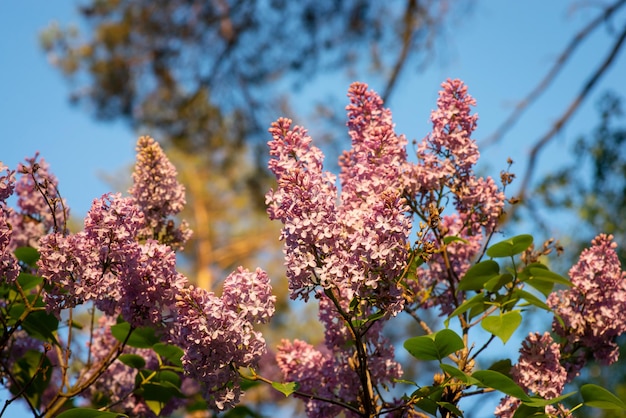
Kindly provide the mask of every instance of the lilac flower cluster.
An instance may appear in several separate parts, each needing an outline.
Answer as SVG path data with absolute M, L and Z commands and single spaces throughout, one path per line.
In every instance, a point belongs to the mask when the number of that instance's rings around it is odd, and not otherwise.
M 36 273 L 44 279 L 45 288 L 42 295 L 47 310 L 60 318 L 63 310 L 91 302 L 105 315 L 90 350 L 96 363 L 110 355 L 113 339 L 109 329 L 112 319 L 120 316 L 133 327 L 150 326 L 167 342 L 178 344 L 184 351 L 183 363 L 185 371 L 202 384 L 204 393 L 212 406 L 221 409 L 233 405 L 240 393 L 238 367 L 254 365 L 265 351 L 265 342 L 261 334 L 253 329 L 254 324 L 268 322 L 274 312 L 275 297 L 271 295 L 271 288 L 267 274 L 261 270 L 250 272 L 240 268 L 225 280 L 222 298 L 203 290 L 187 286 L 187 279 L 176 271 L 176 250 L 182 248 L 190 233 L 185 224 L 177 229 L 168 217 L 180 212 L 184 203 L 184 188 L 176 181 L 174 168 L 160 148 L 151 138 L 143 137 L 138 141 L 138 158 L 130 197 L 110 193 L 94 200 L 84 222 L 83 231 L 68 234 L 65 227 L 67 213 L 59 214 L 60 208 L 66 210 L 57 193 L 56 180 L 48 171 L 43 160 L 28 159 L 28 166 L 21 166 L 22 177 L 15 187 L 21 211 L 19 217 L 7 219 L 12 213 L 1 200 L 0 247 L 2 275 L 5 281 L 13 281 L 20 270 L 11 252 L 17 245 L 32 245 L 37 247 L 40 255 Z M 119 362 L 114 362 L 90 392 L 93 397 L 97 392 L 115 402 L 119 401 L 131 414 L 149 414 L 146 406 L 133 395 L 128 396 L 135 386 L 134 372 Z M 14 182 L 11 171 L 0 178 L 0 192 L 3 199 L 11 194 Z M 38 221 L 37 230 L 29 231 L 18 221 L 31 218 Z M 81 378 L 86 378 L 103 364 L 94 364 Z M 140 351 L 125 349 L 151 359 L 150 350 Z M 16 244 L 15 226 L 22 228 Z
M 185 373 L 202 383 L 203 394 L 212 407 L 222 410 L 235 405 L 239 400 L 241 392 L 239 382 L 238 367 L 255 366 L 266 350 L 264 337 L 252 327 L 257 323 L 266 323 L 274 313 L 275 296 L 272 296 L 267 274 L 258 268 L 254 273 L 240 268 L 226 278 L 224 285 L 224 293 L 221 298 L 203 289 L 191 287 L 182 290 L 177 296 L 176 308 L 178 315 L 175 325 L 174 341 L 185 348 L 185 353 L 181 359 Z
M 626 331 L 626 274 L 622 269 L 615 249 L 617 245 L 613 240 L 613 235 L 600 234 L 592 240 L 592 246 L 583 251 L 578 262 L 568 271 L 573 287 L 554 292 L 547 298 L 547 303 L 562 320 L 562 324 L 555 319 L 553 325 L 554 332 L 568 342 L 563 351 L 572 355 L 567 365 L 571 380 L 584 364 L 587 355 L 591 355 L 604 364 L 611 364 L 618 360 L 619 352 L 615 339 Z M 580 347 L 585 352 L 575 351 Z
M 129 191 L 145 216 L 145 226 L 140 233 L 140 237 L 157 239 L 177 248 L 181 248 L 192 234 L 185 221 L 178 228 L 174 227 L 173 221 L 168 218 L 181 212 L 185 205 L 185 187 L 176 180 L 177 173 L 176 169 L 155 140 L 147 136 L 139 137 L 136 149 L 137 153 L 137 160 L 133 176 L 133 185 Z
M 491 177 L 484 178 L 475 176 L 473 169 L 479 158 L 477 143 L 470 137 L 477 125 L 477 115 L 471 115 L 471 107 L 477 103 L 467 92 L 467 87 L 461 80 L 447 80 L 442 86 L 437 103 L 437 109 L 431 113 L 432 132 L 417 145 L 418 164 L 407 164 L 406 186 L 409 195 L 417 203 L 412 209 L 432 230 L 423 237 L 434 246 L 434 255 L 428 264 L 420 268 L 420 281 L 412 284 L 421 307 L 440 306 L 443 314 L 448 314 L 455 308 L 453 304 L 456 284 L 470 266 L 471 262 L 478 253 L 485 236 L 493 232 L 504 207 L 505 195 Z M 449 200 L 451 194 L 454 199 L 456 213 L 443 216 L 443 222 L 437 222 L 441 214 L 440 202 Z M 466 240 L 452 242 L 444 247 L 443 238 L 447 236 L 456 236 Z
M 0 162 L 0 172 L 7 172 L 0 176 L 0 283 L 5 282 L 10 284 L 15 281 L 19 273 L 19 268 L 17 260 L 13 254 L 11 244 L 12 232 L 12 228 L 9 222 L 11 213 L 11 209 L 7 207 L 6 202 L 13 192 L 15 185 L 14 172 Z
M 19 177 L 15 185 L 15 193 L 17 197 L 17 206 L 19 210 L 11 212 L 10 223 L 13 229 L 11 244 L 13 249 L 23 246 L 38 248 L 38 239 L 50 232 L 62 232 L 69 217 L 69 209 L 58 193 L 58 180 L 49 170 L 49 166 L 43 158 L 38 160 L 38 152 L 34 157 L 26 159 L 26 164 L 19 163 L 17 170 Z
M 567 381 L 567 372 L 561 363 L 561 348 L 559 344 L 553 341 L 550 333 L 546 332 L 542 335 L 535 333 L 530 333 L 522 343 L 519 361 L 512 369 L 512 377 L 518 384 L 528 392 L 542 397 L 546 399 L 552 399 L 560 396 Z M 509 418 L 513 416 L 520 403 L 518 399 L 513 399 L 508 396 L 504 398 L 496 409 L 495 415 L 501 418 Z M 546 406 L 545 412 L 554 416 L 565 417 L 570 416 L 569 411 L 560 405 L 554 406 Z
M 367 368 L 372 385 L 386 384 L 401 375 L 401 368 L 394 359 L 393 348 L 383 336 L 379 324 L 369 327 L 363 335 L 347 326 L 347 317 L 361 320 L 375 313 L 381 313 L 387 317 L 394 316 L 404 308 L 404 298 L 400 282 L 406 263 L 411 220 L 407 214 L 409 210 L 404 195 L 403 177 L 406 163 L 405 138 L 394 133 L 390 110 L 383 107 L 382 99 L 362 83 L 353 83 L 349 89 L 348 126 L 353 148 L 340 157 L 340 197 L 335 186 L 335 176 L 323 170 L 323 156 L 302 127 L 292 127 L 289 119 L 280 119 L 269 128 L 273 138 L 269 143 L 271 159 L 268 166 L 278 180 L 278 189 L 267 194 L 268 212 L 271 219 L 280 219 L 284 224 L 281 237 L 285 242 L 285 264 L 292 298 L 302 297 L 306 302 L 312 290 L 317 289 L 316 297 L 320 300 L 320 319 L 325 327 L 325 347 L 322 353 L 301 342 L 282 342 L 277 359 L 285 378 L 298 381 L 323 397 L 358 403 L 366 399 L 363 384 L 355 370 L 356 365 L 354 343 L 363 344 L 368 361 Z M 337 408 L 315 400 L 308 400 L 307 411 L 308 416 L 331 416 Z M 298 362 L 293 360 L 304 347 L 314 362 Z M 355 300 L 360 301 L 355 307 L 349 304 Z
M 407 141 L 394 133 L 389 110 L 382 107 L 382 100 L 373 92 L 368 92 L 366 84 L 354 83 L 349 90 L 348 123 L 353 144 L 352 150 L 344 154 L 340 160 L 341 202 L 337 205 L 337 190 L 334 176 L 322 169 L 323 155 L 319 149 L 311 145 L 311 139 L 303 128 L 297 126 L 292 129 L 290 120 L 280 119 L 269 128 L 273 138 L 269 143 L 271 159 L 268 166 L 278 180 L 278 189 L 267 194 L 268 210 L 271 219 L 279 219 L 285 224 L 281 237 L 285 242 L 286 265 L 292 299 L 300 296 L 306 300 L 310 292 L 318 285 L 325 289 L 346 289 L 348 301 L 356 295 L 361 297 L 374 296 L 380 308 L 395 314 L 402 310 L 403 298 L 397 280 L 406 262 L 406 245 L 411 226 L 410 219 L 405 215 L 408 209 L 402 194 L 401 173 L 406 156 L 403 146 Z

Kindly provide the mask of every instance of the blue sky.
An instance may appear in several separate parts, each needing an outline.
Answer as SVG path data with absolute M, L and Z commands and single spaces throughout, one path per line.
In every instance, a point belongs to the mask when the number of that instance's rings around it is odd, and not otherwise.
M 73 1 L 45 1 L 23 0 L 0 2 L 0 51 L 3 64 L 0 68 L 0 160 L 11 167 L 37 151 L 47 160 L 60 181 L 61 192 L 76 215 L 84 215 L 94 198 L 112 189 L 102 177 L 122 172 L 133 163 L 136 134 L 121 123 L 94 122 L 84 110 L 68 105 L 69 86 L 58 72 L 49 64 L 38 43 L 38 33 L 54 20 L 62 24 L 79 23 Z M 489 135 L 507 115 L 511 104 L 520 99 L 540 80 L 574 33 L 588 20 L 590 10 L 569 14 L 564 2 L 530 0 L 524 2 L 490 1 L 478 2 L 473 11 L 448 29 L 445 45 L 425 72 L 405 71 L 388 106 L 392 109 L 398 132 L 406 134 L 409 139 L 420 139 L 429 132 L 428 117 L 435 104 L 440 83 L 448 77 L 463 79 L 478 102 L 479 126 L 475 139 Z M 559 79 L 511 131 L 502 143 L 484 150 L 482 167 L 489 174 L 497 177 L 510 155 L 516 162 L 513 170 L 522 174 L 531 145 L 544 133 L 570 102 L 586 78 L 608 51 L 608 38 L 603 34 L 597 34 L 582 46 Z M 565 151 L 580 134 L 588 134 L 596 126 L 595 102 L 602 92 L 610 88 L 626 98 L 626 54 L 623 50 L 607 75 L 563 132 L 554 139 L 539 161 L 541 172 L 545 173 L 567 160 Z M 321 75 L 293 94 L 292 103 L 305 109 L 315 100 L 332 93 L 343 98 L 352 79 L 335 76 Z M 383 87 L 371 82 L 364 73 L 357 78 L 381 92 Z M 622 12 L 621 21 L 615 22 L 618 29 L 626 18 Z
M 121 172 L 132 163 L 135 133 L 122 123 L 107 123 L 95 121 L 82 109 L 70 106 L 68 99 L 70 86 L 49 63 L 39 47 L 38 33 L 55 20 L 61 24 L 80 23 L 72 1 L 51 2 L 26 0 L 0 3 L 0 48 L 4 63 L 0 71 L 0 140 L 3 145 L 0 160 L 12 167 L 25 157 L 39 150 L 60 180 L 60 187 L 75 215 L 84 215 L 93 199 L 110 190 L 102 175 Z M 398 132 L 419 140 L 427 133 L 429 112 L 435 105 L 439 84 L 448 77 L 463 79 L 478 102 L 476 110 L 480 117 L 476 139 L 486 136 L 502 121 L 511 105 L 537 83 L 569 40 L 569 36 L 586 22 L 589 11 L 570 14 L 563 3 L 534 0 L 523 2 L 479 2 L 465 18 L 458 18 L 447 32 L 443 46 L 426 72 L 405 71 L 388 106 L 392 109 Z M 606 36 L 596 36 L 582 47 L 559 80 L 499 145 L 483 150 L 483 168 L 496 177 L 510 155 L 516 162 L 515 168 L 519 174 L 525 166 L 526 155 L 532 144 L 560 114 L 608 47 Z M 595 125 L 596 117 L 593 97 L 579 111 L 570 125 L 555 140 L 540 162 L 552 167 L 565 157 L 562 149 L 580 133 L 588 133 Z M 321 75 L 294 94 L 293 104 L 305 110 L 313 101 L 329 94 L 344 98 L 351 79 L 333 74 L 331 78 Z M 609 88 L 626 95 L 626 59 L 623 52 L 593 96 Z M 368 80 L 367 74 L 359 74 L 359 78 L 381 92 L 382 87 Z

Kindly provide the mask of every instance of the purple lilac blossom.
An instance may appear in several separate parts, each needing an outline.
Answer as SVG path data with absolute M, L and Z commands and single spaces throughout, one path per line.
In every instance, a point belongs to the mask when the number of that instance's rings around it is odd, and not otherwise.
M 6 174 L 0 175 L 0 201 L 4 206 L 6 204 L 6 200 L 13 194 L 15 186 L 15 172 L 5 165 L 0 161 L 0 172 L 6 172 Z
M 185 187 L 178 182 L 176 168 L 169 160 L 157 142 L 149 136 L 139 137 L 136 148 L 137 152 L 136 163 L 133 175 L 133 185 L 129 191 L 144 214 L 146 222 L 140 233 L 141 238 L 154 238 L 177 249 L 181 249 L 192 234 L 185 221 L 178 228 L 174 227 L 173 221 L 168 218 L 181 212 L 185 205 Z
M 126 273 L 119 276 L 121 314 L 124 319 L 135 327 L 161 324 L 168 319 L 166 315 L 174 307 L 177 294 L 183 289 L 187 282 L 186 277 L 176 271 L 176 255 L 171 247 L 161 244 L 153 240 L 149 240 L 139 246 L 140 254 L 135 268 L 129 269 Z
M 522 343 L 518 363 L 513 366 L 511 373 L 513 378 L 527 393 L 539 396 L 545 399 L 553 399 L 561 395 L 567 380 L 567 371 L 561 364 L 561 358 L 560 345 L 553 340 L 549 332 L 542 334 L 536 333 L 530 333 Z M 505 395 L 493 414 L 500 418 L 512 418 L 520 404 L 518 400 Z M 559 417 L 571 417 L 570 411 L 561 405 L 546 405 L 544 412 L 550 416 Z
M 564 367 L 560 364 L 561 358 L 560 345 L 554 341 L 549 333 L 546 332 L 542 335 L 535 333 L 530 333 L 522 343 L 520 351 L 520 356 L 517 364 L 513 366 L 511 373 L 514 380 L 523 388 L 527 391 L 546 399 L 552 399 L 560 396 L 566 383 L 567 373 Z
M 292 129 L 290 120 L 280 119 L 269 128 L 273 138 L 269 143 L 271 159 L 269 165 L 278 180 L 278 190 L 267 193 L 268 212 L 271 219 L 279 219 L 285 224 L 281 236 L 285 243 L 287 273 L 292 298 L 301 297 L 306 301 L 311 291 L 318 285 L 325 289 L 347 288 L 346 297 L 350 300 L 356 295 L 364 298 L 372 296 L 380 308 L 394 315 L 402 310 L 403 302 L 402 292 L 397 282 L 406 262 L 407 241 L 411 226 L 410 220 L 406 215 L 408 208 L 402 195 L 401 172 L 406 155 L 403 149 L 406 139 L 394 133 L 389 110 L 383 108 L 381 99 L 361 83 L 354 83 L 349 90 L 348 123 L 353 143 L 352 150 L 343 155 L 340 162 L 342 169 L 340 177 L 342 187 L 341 202 L 339 206 L 334 176 L 322 169 L 323 154 L 313 145 L 305 130 L 297 126 Z
M 37 161 L 39 156 L 37 152 L 34 157 L 26 159 L 26 164 L 19 163 L 17 171 L 19 177 L 15 185 L 15 193 L 17 197 L 17 211 L 12 211 L 9 221 L 13 230 L 11 243 L 12 249 L 23 246 L 38 247 L 38 239 L 51 232 L 63 233 L 69 216 L 69 209 L 58 193 L 58 180 L 49 170 L 47 162 L 42 158 Z
M 333 287 L 332 276 L 324 272 L 320 263 L 332 268 L 331 258 L 338 253 L 336 238 L 340 234 L 337 220 L 335 175 L 322 171 L 323 153 L 316 147 L 311 145 L 312 140 L 304 129 L 298 126 L 291 128 L 291 120 L 282 118 L 275 121 L 270 129 L 273 139 L 269 144 L 271 157 L 268 168 L 277 176 L 278 189 L 269 191 L 266 198 L 270 220 L 279 219 L 285 224 L 280 237 L 285 241 L 284 252 L 291 299 L 299 297 L 307 301 L 310 293 L 318 284 L 327 289 Z M 320 274 L 314 275 L 317 270 Z
M 337 195 L 334 176 L 322 169 L 323 156 L 302 127 L 291 127 L 291 120 L 279 119 L 270 129 L 273 139 L 269 142 L 271 159 L 269 165 L 278 180 L 278 189 L 267 194 L 268 212 L 271 219 L 280 219 L 284 224 L 281 237 L 285 242 L 285 261 L 292 299 L 300 297 L 306 301 L 314 288 L 320 301 L 320 319 L 325 327 L 325 360 L 306 373 L 317 373 L 317 379 L 329 380 L 326 396 L 358 403 L 363 399 L 363 385 L 351 364 L 354 353 L 354 334 L 347 329 L 345 316 L 364 318 L 381 311 L 387 318 L 403 310 L 404 302 L 403 292 L 399 284 L 406 262 L 411 221 L 407 214 L 409 209 L 404 198 L 402 178 L 406 164 L 405 138 L 394 133 L 390 110 L 384 108 L 379 96 L 362 83 L 353 83 L 349 90 L 348 125 L 353 147 L 340 158 L 341 197 Z M 370 361 L 367 366 L 372 385 L 387 384 L 403 373 L 394 358 L 393 348 L 381 333 L 383 327 L 377 323 L 358 337 Z M 309 416 L 326 416 L 334 408 L 317 401 L 308 401 L 307 412 Z M 283 372 L 287 378 L 292 374 L 286 362 L 281 360 Z M 292 346 L 285 342 L 279 356 L 284 356 Z M 362 301 L 357 307 L 350 307 L 355 297 Z M 330 295 L 341 305 L 340 313 Z M 316 388 L 316 393 L 325 389 Z
M 563 321 L 563 325 L 555 319 L 553 323 L 553 330 L 567 341 L 563 351 L 571 355 L 572 361 L 568 361 L 567 365 L 570 381 L 584 365 L 586 355 L 591 355 L 604 364 L 611 364 L 618 360 L 619 352 L 615 339 L 626 331 L 626 273 L 622 271 L 621 265 L 615 250 L 617 246 L 612 235 L 600 234 L 592 240 L 592 246 L 581 253 L 579 260 L 568 272 L 573 286 L 565 290 L 556 291 L 549 295 L 547 303 Z M 581 347 L 586 353 L 585 357 L 574 347 Z
M 349 374 L 349 380 L 339 381 L 338 376 L 334 371 L 332 355 L 328 352 L 323 353 L 304 341 L 296 339 L 292 342 L 283 339 L 277 348 L 276 359 L 286 381 L 298 382 L 300 391 L 328 399 L 335 399 L 338 385 L 356 387 L 358 383 L 354 373 Z M 308 417 L 329 417 L 338 415 L 343 409 L 338 406 L 330 403 L 308 398 L 306 402 L 306 412 Z M 354 416 L 349 413 L 345 416 Z
M 0 283 L 4 282 L 9 284 L 14 283 L 19 273 L 19 265 L 13 253 L 11 244 L 12 232 L 12 228 L 9 222 L 12 209 L 8 208 L 5 201 L 12 195 L 15 185 L 14 172 L 10 170 L 0 162 L 0 172 L 6 172 L 6 174 L 0 176 Z
M 61 309 L 70 308 L 92 300 L 100 310 L 109 315 L 118 314 L 123 291 L 120 277 L 136 274 L 142 250 L 136 240 L 138 231 L 144 224 L 143 214 L 135 204 L 132 198 L 122 198 L 120 194 L 105 194 L 99 199 L 95 199 L 85 219 L 83 231 L 65 236 L 58 233 L 45 236 L 40 240 L 39 274 L 53 286 L 44 296 L 48 311 L 59 315 Z
M 475 106 L 476 102 L 467 92 L 467 86 L 459 79 L 449 80 L 442 83 L 437 102 L 437 109 L 430 114 L 433 127 L 432 132 L 418 144 L 417 150 L 418 164 L 411 167 L 413 171 L 412 176 L 408 177 L 413 194 L 426 196 L 429 192 L 437 190 L 445 186 L 456 192 L 460 191 L 465 183 L 473 176 L 473 167 L 478 160 L 479 154 L 476 142 L 470 137 L 476 127 L 478 116 L 470 114 L 471 106 Z
M 274 312 L 275 296 L 271 296 L 271 287 L 266 273 L 258 269 L 253 273 L 240 268 L 226 279 L 222 299 L 211 292 L 191 286 L 180 291 L 176 299 L 177 318 L 172 333 L 172 338 L 184 351 L 182 362 L 185 373 L 202 383 L 204 397 L 212 408 L 216 408 L 220 410 L 234 406 L 239 400 L 241 394 L 240 379 L 237 371 L 239 367 L 254 367 L 266 351 L 266 344 L 261 334 L 253 329 L 254 323 L 266 323 Z
M 436 109 L 431 114 L 432 132 L 419 143 L 417 149 L 418 164 L 406 164 L 407 191 L 418 205 L 418 211 L 425 222 L 433 213 L 433 207 L 437 209 L 436 218 L 440 216 L 438 205 L 443 200 L 447 200 L 450 193 L 454 196 L 455 213 L 446 216 L 424 237 L 438 249 L 442 248 L 441 240 L 447 236 L 457 236 L 466 241 L 456 241 L 446 245 L 446 256 L 450 261 L 448 270 L 442 252 L 436 251 L 429 263 L 420 267 L 420 280 L 411 283 L 419 305 L 423 307 L 441 306 L 442 315 L 449 314 L 456 306 L 453 286 L 459 281 L 470 266 L 472 261 L 479 252 L 484 238 L 494 231 L 504 207 L 505 196 L 492 178 L 477 178 L 472 170 L 479 157 L 477 144 L 470 136 L 476 128 L 478 116 L 471 114 L 471 107 L 477 103 L 467 92 L 467 87 L 461 80 L 448 80 L 442 84 Z

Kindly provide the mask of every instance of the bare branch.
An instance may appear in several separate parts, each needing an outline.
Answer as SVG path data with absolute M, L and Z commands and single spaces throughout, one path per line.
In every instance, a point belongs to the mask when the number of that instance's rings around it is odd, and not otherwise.
M 416 0 L 408 0 L 406 9 L 403 20 L 404 24 L 404 30 L 402 34 L 402 48 L 394 66 L 382 96 L 383 101 L 386 102 L 391 94 L 401 71 L 404 66 L 413 42 L 413 34 L 416 23 L 415 13 L 419 11 Z
M 539 153 L 542 149 L 561 129 L 564 125 L 571 117 L 588 95 L 613 62 L 623 43 L 626 38 L 626 26 L 625 26 L 613 45 L 609 54 L 588 80 L 563 114 L 539 140 L 531 150 L 527 167 L 519 195 L 520 199 L 524 200 L 537 160 Z
M 609 6 L 599 15 L 573 37 L 570 42 L 557 59 L 552 67 L 536 87 L 523 99 L 517 104 L 512 112 L 496 130 L 494 133 L 484 140 L 481 146 L 487 146 L 500 141 L 503 137 L 516 123 L 521 117 L 525 110 L 536 101 L 541 94 L 546 91 L 549 86 L 556 78 L 579 45 L 602 23 L 615 13 L 618 9 L 626 4 L 626 0 L 619 0 Z

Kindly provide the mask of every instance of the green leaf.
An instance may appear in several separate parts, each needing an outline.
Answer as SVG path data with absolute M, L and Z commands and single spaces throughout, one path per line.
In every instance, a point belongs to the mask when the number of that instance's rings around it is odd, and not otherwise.
M 149 348 L 159 342 L 159 338 L 155 335 L 154 329 L 147 327 L 140 327 L 132 330 L 132 334 L 128 337 L 129 333 L 131 332 L 130 324 L 126 322 L 122 322 L 115 325 L 111 326 L 111 333 L 119 342 L 124 342 L 128 336 L 127 346 L 138 348 Z
M 429 386 L 425 386 L 415 391 L 411 394 L 411 398 L 415 399 L 420 398 L 416 403 L 419 408 L 432 415 L 437 415 L 438 407 L 439 407 L 438 402 L 440 401 L 444 388 L 440 386 L 435 387 Z
M 512 367 L 512 363 L 510 359 L 502 359 L 504 360 L 499 360 L 495 362 L 490 366 L 489 365 L 489 370 L 492 370 L 498 372 L 507 376 L 510 376 L 510 372 Z
M 487 260 L 478 263 L 469 268 L 459 283 L 458 289 L 463 291 L 470 290 L 479 290 L 483 288 L 484 283 L 493 277 L 499 275 L 499 267 L 498 263 L 492 260 Z
M 152 346 L 152 348 L 161 358 L 178 367 L 182 367 L 182 363 L 181 358 L 184 353 L 180 347 L 173 345 L 162 343 L 157 343 Z
M 530 406 L 526 404 L 522 403 L 518 407 L 515 411 L 513 418 L 530 418 L 528 417 L 537 418 L 550 418 L 550 416 L 545 413 L 545 406 L 543 407 Z
M 520 298 L 525 300 L 532 305 L 536 306 L 547 311 L 551 311 L 550 307 L 544 302 L 534 295 L 530 293 L 520 289 L 515 289 L 513 292 L 514 295 Z
M 462 417 L 464 416 L 461 410 L 459 409 L 453 404 L 449 402 L 438 402 L 438 405 L 451 412 L 456 416 Z
M 63 412 L 58 415 L 57 414 L 57 418 L 112 418 L 127 417 L 129 416 L 119 413 L 100 411 L 95 409 L 87 408 L 75 408 Z
M 58 326 L 59 321 L 53 314 L 49 314 L 44 311 L 36 311 L 30 313 L 22 323 L 24 330 L 31 336 L 45 342 L 49 342 L 58 346 L 58 342 L 55 336 Z
M 472 377 L 478 380 L 481 386 L 491 388 L 513 397 L 527 402 L 531 399 L 520 386 L 517 385 L 513 380 L 501 373 L 491 370 L 481 370 L 473 373 Z
M 530 401 L 524 402 L 525 405 L 532 407 L 536 407 L 545 408 L 545 406 L 554 404 L 558 403 L 571 396 L 578 392 L 573 391 L 555 398 L 548 399 L 544 399 L 536 396 L 532 397 Z
M 450 319 L 459 315 L 460 315 L 473 308 L 482 305 L 484 305 L 485 295 L 481 294 L 477 294 L 470 299 L 465 301 L 454 310 L 444 322 L 445 325 L 448 326 Z
M 173 385 L 166 382 L 164 383 L 154 383 L 150 382 L 148 383 L 144 383 L 141 387 L 142 391 L 142 395 L 145 400 L 159 401 L 165 404 L 172 398 L 175 397 L 183 398 L 185 397 L 179 389 Z
M 121 354 L 118 358 L 122 363 L 132 368 L 139 369 L 144 368 L 146 364 L 145 360 L 142 356 L 135 354 Z
M 425 336 L 413 337 L 405 341 L 404 346 L 407 351 L 416 358 L 420 360 L 441 360 L 454 352 L 464 348 L 463 340 L 453 331 L 449 329 L 444 329 L 433 334 Z
M 40 256 L 39 252 L 35 248 L 26 246 L 24 247 L 19 247 L 15 249 L 14 254 L 17 259 L 22 262 L 32 267 L 36 266 L 36 262 L 37 262 Z
M 488 280 L 484 285 L 485 289 L 491 292 L 496 292 L 505 285 L 513 281 L 514 277 L 509 273 L 505 273 L 494 277 Z
M 585 405 L 602 409 L 621 410 L 626 410 L 626 404 L 620 399 L 609 391 L 597 385 L 591 384 L 586 384 L 582 386 L 580 391 Z
M 286 383 L 272 382 L 272 387 L 285 395 L 285 397 L 288 397 L 297 390 L 298 386 L 299 385 L 295 382 L 290 382 Z
M 445 244 L 449 244 L 453 242 L 461 242 L 465 244 L 468 244 L 468 241 L 458 236 L 447 236 L 443 238 L 444 245 Z
M 478 383 L 478 381 L 459 369 L 453 366 L 444 363 L 440 363 L 440 368 L 446 373 L 450 376 L 455 378 L 464 383 L 468 385 L 474 385 Z
M 536 281 L 538 280 L 555 284 L 560 284 L 569 287 L 573 286 L 572 285 L 571 281 L 562 276 L 547 269 L 540 268 L 534 267 L 536 268 L 530 268 L 531 277 L 528 281 L 534 280 Z
M 505 344 L 522 322 L 522 317 L 520 312 L 516 310 L 517 311 L 512 311 L 496 316 L 488 316 L 481 321 L 481 326 L 487 331 L 500 338 Z
M 532 235 L 522 234 L 497 243 L 487 249 L 486 253 L 489 257 L 496 258 L 511 257 L 524 251 L 529 248 L 533 241 Z
M 38 276 L 22 272 L 18 276 L 17 280 L 20 286 L 24 291 L 32 289 L 39 285 L 43 282 L 43 278 Z
M 39 408 L 42 396 L 49 384 L 52 373 L 52 365 L 45 353 L 34 350 L 29 350 L 24 354 L 13 364 L 11 372 L 12 378 L 16 384 L 11 386 L 11 391 L 14 395 L 18 393 L 28 399 L 31 404 Z M 25 388 L 21 392 L 19 388 Z

